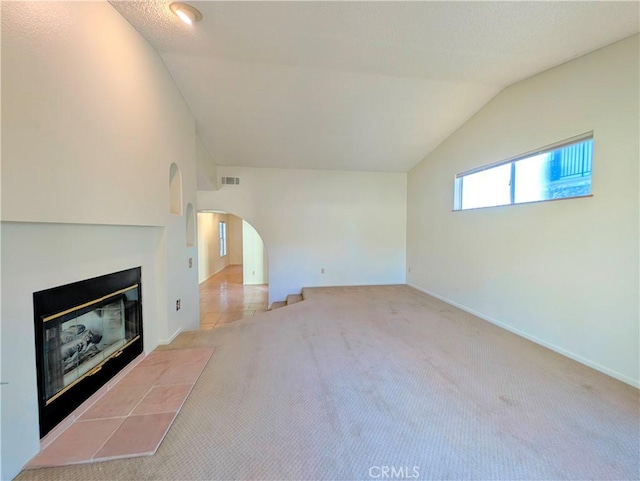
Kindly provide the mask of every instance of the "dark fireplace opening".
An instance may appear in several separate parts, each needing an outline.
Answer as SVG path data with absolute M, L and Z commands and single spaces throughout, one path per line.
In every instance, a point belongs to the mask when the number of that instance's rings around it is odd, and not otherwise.
M 40 424 L 40 436 L 44 437 L 47 433 L 110 380 L 143 351 L 142 324 L 141 267 L 135 268 L 33 293 Z

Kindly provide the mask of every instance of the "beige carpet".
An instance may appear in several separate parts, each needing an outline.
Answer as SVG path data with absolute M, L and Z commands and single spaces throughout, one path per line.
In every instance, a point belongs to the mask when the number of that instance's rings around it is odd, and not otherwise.
M 79 466 L 23 471 L 19 480 L 266 479 L 381 479 L 384 467 L 408 478 L 431 479 L 640 479 L 639 391 L 405 286 L 315 289 L 306 301 L 208 331 L 182 334 L 169 348 L 213 347 L 217 348 L 157 453 L 151 457 L 112 461 Z

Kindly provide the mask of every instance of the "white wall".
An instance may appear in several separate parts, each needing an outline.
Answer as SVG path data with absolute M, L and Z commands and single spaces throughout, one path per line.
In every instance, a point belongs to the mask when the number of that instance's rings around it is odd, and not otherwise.
M 246 221 L 242 221 L 243 268 L 243 285 L 260 285 L 268 283 L 268 254 L 265 246 L 258 232 Z
M 243 219 L 229 213 L 228 218 L 229 219 L 227 228 L 229 261 L 229 264 L 234 265 L 241 265 L 243 262 Z
M 146 351 L 179 331 L 198 327 L 197 272 L 188 268 L 188 259 L 196 257 L 196 247 L 186 248 L 186 217 L 169 214 L 169 166 L 174 161 L 180 168 L 183 181 L 183 213 L 189 201 L 195 206 L 196 176 L 196 145 L 195 122 L 158 54 L 108 3 L 80 2 L 2 2 L 2 299 L 2 380 L 11 383 L 2 387 L 1 411 L 2 433 L 2 479 L 11 479 L 38 450 L 37 397 L 34 346 L 32 292 L 142 264 Z M 180 298 L 183 309 L 175 312 L 175 300 Z
M 158 227 L 124 227 L 60 224 L 18 223 L 2 223 L 1 241 L 2 245 L 2 329 L 4 341 L 0 371 L 1 380 L 10 384 L 3 386 L 2 409 L 3 465 L 6 470 L 0 479 L 11 479 L 26 461 L 39 450 L 37 389 L 35 366 L 34 326 L 32 304 L 33 292 L 138 266 L 142 266 L 142 290 L 144 346 L 147 352 L 158 345 L 159 327 L 156 322 L 161 279 L 157 271 L 161 262 L 161 245 L 163 241 L 163 229 Z
M 78 2 L 68 6 L 65 2 L 2 2 L 2 76 L 3 98 L 3 153 L 2 176 L 12 180 L 3 184 L 3 220 L 142 225 L 164 225 L 168 202 L 167 183 L 170 159 L 179 165 L 184 179 L 195 179 L 195 163 L 182 160 L 194 155 L 195 141 L 194 121 L 166 68 L 154 49 L 107 3 Z M 96 24 L 88 19 L 95 16 L 102 19 Z M 120 186 L 116 195 L 113 190 L 114 184 Z
M 197 190 L 217 190 L 218 186 L 217 177 L 217 168 L 216 163 L 201 139 L 199 134 L 196 134 L 196 149 L 197 171 Z
M 639 38 L 635 36 L 523 81 L 503 91 L 408 174 L 408 221 L 407 250 L 408 282 L 469 309 L 504 326 L 633 385 L 639 382 L 639 116 Z M 453 180 L 456 173 L 503 159 L 592 130 L 594 134 L 593 198 L 588 198 L 456 212 L 451 211 L 453 204 Z
M 166 220 L 165 237 L 165 246 L 163 262 L 164 274 L 166 288 L 161 298 L 165 303 L 166 321 L 167 329 L 159 334 L 159 341 L 164 344 L 170 341 L 182 331 L 199 329 L 199 304 L 197 258 L 197 246 L 187 246 L 186 233 L 186 217 L 173 215 Z M 193 185 L 189 187 L 190 195 L 195 195 L 195 171 L 192 179 Z M 181 309 L 176 311 L 176 302 L 179 298 Z M 191 267 L 188 266 L 190 257 L 192 260 Z M 187 195 L 183 203 L 187 204 Z M 185 207 L 182 212 L 187 212 Z M 191 204 L 195 206 L 195 200 Z
M 378 284 L 405 283 L 406 174 L 396 174 L 276 169 L 243 168 L 218 166 L 218 175 L 241 177 L 240 186 L 225 185 L 215 192 L 198 192 L 198 209 L 218 209 L 238 215 L 251 224 L 262 237 L 269 255 L 269 286 L 270 302 L 285 299 L 288 294 L 299 293 L 302 287 L 311 286 Z
M 201 284 L 210 277 L 225 268 L 229 263 L 229 255 L 221 257 L 220 252 L 219 222 L 226 222 L 228 229 L 229 221 L 229 215 L 218 213 L 198 212 L 197 216 L 198 230 L 198 279 Z

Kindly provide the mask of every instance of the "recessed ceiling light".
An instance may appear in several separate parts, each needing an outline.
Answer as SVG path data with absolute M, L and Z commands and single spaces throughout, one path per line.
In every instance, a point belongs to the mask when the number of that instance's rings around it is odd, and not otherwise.
M 196 22 L 202 20 L 202 14 L 194 7 L 190 5 L 182 3 L 172 3 L 170 6 L 171 11 L 177 16 L 186 24 L 191 25 Z

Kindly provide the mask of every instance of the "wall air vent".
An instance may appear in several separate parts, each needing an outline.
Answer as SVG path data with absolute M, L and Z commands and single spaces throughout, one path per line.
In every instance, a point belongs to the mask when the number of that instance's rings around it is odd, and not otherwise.
M 240 181 L 239 177 L 221 177 L 221 184 L 226 185 L 239 185 Z

